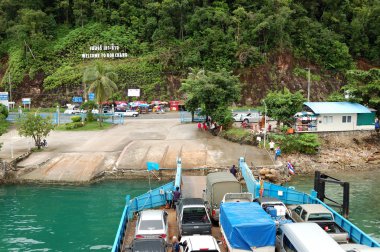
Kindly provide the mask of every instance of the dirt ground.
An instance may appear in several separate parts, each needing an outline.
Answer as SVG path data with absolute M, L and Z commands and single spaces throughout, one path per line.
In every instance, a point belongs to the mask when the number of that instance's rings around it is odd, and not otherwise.
M 182 168 L 218 167 L 225 168 L 238 163 L 239 157 L 245 157 L 247 162 L 258 166 L 265 165 L 272 165 L 272 161 L 265 151 L 254 147 L 230 142 L 219 137 L 212 136 L 210 133 L 198 130 L 196 124 L 181 124 L 178 118 L 156 119 L 127 119 L 124 125 L 116 125 L 109 129 L 102 131 L 73 132 L 65 131 L 54 131 L 47 137 L 48 147 L 41 152 L 35 152 L 17 165 L 27 171 L 19 179 L 55 182 L 88 182 L 95 176 L 107 170 L 145 170 L 147 161 L 159 162 L 161 168 L 176 168 L 176 157 L 182 157 Z M 4 142 L 0 154 L 0 158 L 7 161 L 12 160 L 12 152 L 14 158 L 28 151 L 33 145 L 33 140 L 17 136 L 17 131 L 14 129 L 0 137 L 0 142 Z

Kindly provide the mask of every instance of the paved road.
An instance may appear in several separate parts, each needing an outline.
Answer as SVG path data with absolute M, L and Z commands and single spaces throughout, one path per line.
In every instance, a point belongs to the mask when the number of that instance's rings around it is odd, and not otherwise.
M 248 163 L 252 162 L 256 165 L 268 165 L 272 162 L 265 151 L 253 147 L 230 142 L 197 129 L 196 124 L 181 124 L 178 119 L 148 119 L 141 117 L 140 119 L 128 118 L 123 125 L 117 125 L 109 129 L 102 131 L 74 132 L 60 131 L 52 132 L 47 139 L 49 146 L 42 152 L 33 153 L 18 165 L 27 168 L 38 168 L 21 176 L 21 178 L 27 180 L 85 182 L 90 180 L 102 171 L 114 169 L 135 170 L 145 170 L 147 161 L 158 162 L 162 168 L 176 168 L 176 156 L 182 157 L 183 168 L 216 167 L 227 167 L 236 162 L 240 156 L 245 156 Z M 12 131 L 0 137 L 0 142 L 4 143 L 0 153 L 0 158 L 7 160 L 11 159 L 11 148 L 15 157 L 25 152 L 32 144 L 31 140 L 17 136 L 16 131 Z

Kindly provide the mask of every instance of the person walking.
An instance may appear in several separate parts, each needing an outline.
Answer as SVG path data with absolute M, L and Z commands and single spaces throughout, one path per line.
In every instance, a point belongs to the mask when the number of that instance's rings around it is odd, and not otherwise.
M 237 170 L 235 165 L 233 165 L 230 170 L 230 173 L 234 175 L 235 178 L 237 174 Z
M 269 143 L 270 151 L 274 151 L 275 144 L 272 139 Z
M 203 130 L 202 129 L 202 125 L 201 122 L 198 122 L 197 126 L 199 131 Z

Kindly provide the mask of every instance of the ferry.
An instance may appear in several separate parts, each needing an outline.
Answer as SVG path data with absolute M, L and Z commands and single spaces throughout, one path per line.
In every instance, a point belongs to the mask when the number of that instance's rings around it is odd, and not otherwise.
M 335 223 L 348 234 L 348 243 L 342 246 L 342 251 L 380 251 L 380 244 L 328 205 L 319 199 L 316 191 L 312 189 L 310 194 L 298 191 L 291 187 L 287 187 L 257 180 L 242 156 L 239 160 L 239 168 L 246 185 L 248 191 L 257 199 L 264 197 L 278 199 L 286 205 L 320 204 L 326 208 L 332 213 Z M 112 249 L 112 252 L 127 251 L 131 244 L 134 238 L 136 221 L 135 214 L 143 210 L 150 209 L 164 208 L 167 203 L 168 195 L 178 187 L 180 188 L 182 198 L 203 198 L 204 189 L 206 188 L 206 176 L 183 176 L 181 159 L 177 157 L 177 166 L 175 180 L 168 183 L 132 199 L 128 194 L 126 197 L 126 203 L 121 218 Z M 213 224 L 211 233 L 214 238 L 221 243 L 219 251 L 274 251 L 273 242 L 276 238 L 273 232 L 268 236 L 272 244 L 265 248 L 270 248 L 270 250 L 259 250 L 254 246 L 247 250 L 233 249 L 230 244 L 237 244 L 241 241 L 233 240 L 242 238 L 231 236 L 230 241 L 226 240 L 223 228 Z M 179 233 L 175 210 L 171 209 L 164 209 L 168 214 L 168 234 L 170 238 L 174 236 L 178 237 Z M 300 225 L 303 229 L 307 227 L 315 228 L 313 223 L 305 223 Z M 236 221 L 244 222 L 244 215 Z M 292 225 L 290 229 L 296 229 L 296 225 Z M 302 241 L 304 237 L 295 237 Z M 345 247 L 354 249 L 343 249 Z M 364 248 L 363 250 L 354 248 Z M 253 201 L 252 204 L 258 204 Z M 330 250 L 333 251 L 341 251 L 339 250 Z

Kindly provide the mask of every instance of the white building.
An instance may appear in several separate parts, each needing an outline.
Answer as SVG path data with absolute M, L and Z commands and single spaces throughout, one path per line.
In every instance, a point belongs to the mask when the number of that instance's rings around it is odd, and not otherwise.
M 307 121 L 303 121 L 297 120 L 296 127 L 296 131 L 305 131 L 305 123 L 307 131 L 316 131 L 318 132 L 335 131 L 369 130 L 375 129 L 374 128 L 375 113 L 366 107 L 358 103 L 344 102 L 304 102 L 304 110 L 313 113 L 313 120 Z

